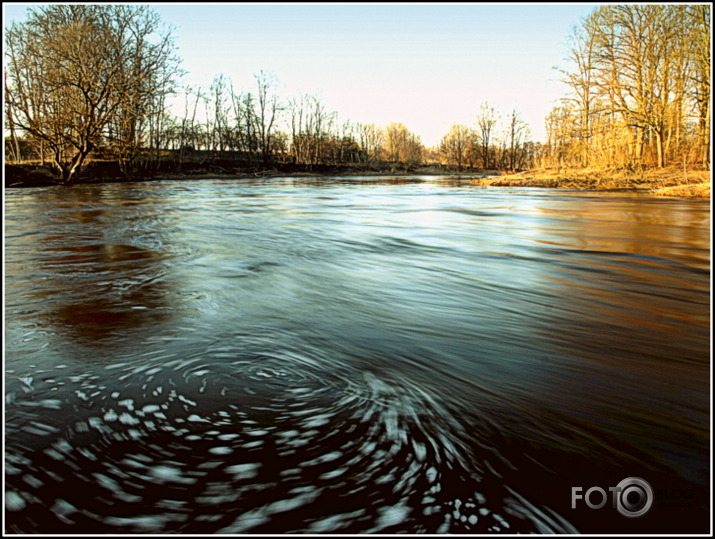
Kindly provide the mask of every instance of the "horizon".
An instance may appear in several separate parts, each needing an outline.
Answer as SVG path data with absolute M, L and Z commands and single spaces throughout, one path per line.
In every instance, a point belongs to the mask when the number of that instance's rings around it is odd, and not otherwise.
M 215 76 L 223 72 L 239 90 L 252 90 L 255 74 L 262 70 L 275 74 L 279 82 L 278 93 L 284 98 L 306 92 L 320 97 L 327 110 L 338 112 L 338 120 L 383 125 L 400 121 L 428 147 L 437 146 L 452 125 L 458 123 L 473 127 L 481 103 L 488 102 L 503 118 L 515 108 L 529 127 L 532 142 L 545 140 L 544 119 L 567 91 L 553 67 L 563 66 L 569 29 L 599 4 L 161 4 L 149 4 L 160 16 L 164 24 L 171 26 L 182 68 L 188 73 L 180 82 L 207 89 Z M 5 29 L 13 20 L 23 21 L 26 9 L 47 4 L 4 4 Z

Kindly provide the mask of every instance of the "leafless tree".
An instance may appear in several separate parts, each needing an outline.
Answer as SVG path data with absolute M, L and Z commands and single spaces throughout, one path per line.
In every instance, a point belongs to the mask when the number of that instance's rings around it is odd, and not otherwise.
M 440 146 L 440 152 L 445 161 L 449 164 L 456 165 L 460 171 L 469 158 L 468 154 L 470 146 L 470 141 L 473 135 L 469 128 L 460 124 L 454 124 L 446 135 L 441 139 Z
M 384 138 L 384 130 L 373 123 L 369 124 L 363 124 L 359 123 L 356 127 L 359 148 L 362 156 L 365 163 L 371 163 L 375 161 L 383 150 Z
M 26 22 L 13 24 L 6 34 L 7 75 L 5 99 L 16 127 L 33 138 L 44 142 L 53 154 L 53 161 L 64 183 L 70 183 L 90 153 L 106 139 L 113 138 L 118 145 L 137 144 L 148 115 L 164 113 L 154 108 L 163 104 L 163 100 L 155 99 L 159 93 L 170 91 L 172 81 L 178 72 L 178 62 L 170 31 L 163 29 L 156 13 L 146 6 L 116 5 L 82 5 L 72 4 L 30 8 Z
M 408 130 L 405 125 L 399 122 L 392 122 L 385 127 L 385 140 L 384 149 L 388 160 L 397 163 L 401 163 L 409 167 L 417 164 L 422 161 L 422 153 L 424 148 L 419 137 Z
M 490 147 L 494 130 L 498 121 L 498 115 L 492 106 L 485 102 L 480 106 L 480 111 L 477 117 L 477 135 L 481 151 L 484 169 L 489 169 L 491 164 L 490 159 Z
M 257 107 L 256 112 L 258 139 L 259 137 L 261 155 L 264 165 L 268 164 L 271 157 L 272 143 L 271 134 L 279 114 L 283 109 L 275 90 L 278 81 L 276 75 L 261 70 L 255 77 L 257 89 Z

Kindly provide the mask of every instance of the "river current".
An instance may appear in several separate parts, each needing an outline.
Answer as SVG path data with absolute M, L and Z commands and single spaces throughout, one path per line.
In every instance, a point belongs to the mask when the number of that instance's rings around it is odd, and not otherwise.
M 356 178 L 174 181 L 5 190 L 5 530 L 11 533 L 582 533 L 707 533 L 710 514 L 710 201 L 654 198 L 634 193 L 476 187 L 458 178 Z M 625 515 L 612 504 L 610 488 L 633 476 L 650 484 L 652 506 L 643 516 Z M 600 491 L 580 498 L 596 485 L 610 497 L 600 508 Z

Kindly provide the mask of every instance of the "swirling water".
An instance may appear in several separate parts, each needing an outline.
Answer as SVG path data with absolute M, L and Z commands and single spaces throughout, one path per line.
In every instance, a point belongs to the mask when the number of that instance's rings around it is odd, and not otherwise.
M 323 179 L 251 181 L 178 181 L 5 191 L 5 502 L 7 531 L 15 533 L 331 533 L 703 532 L 709 523 L 710 205 L 702 201 L 651 198 L 636 194 L 481 188 L 449 179 Z M 610 487 L 633 475 L 652 484 L 656 503 L 643 518 L 626 518 L 608 504 L 598 510 L 572 503 L 572 487 Z

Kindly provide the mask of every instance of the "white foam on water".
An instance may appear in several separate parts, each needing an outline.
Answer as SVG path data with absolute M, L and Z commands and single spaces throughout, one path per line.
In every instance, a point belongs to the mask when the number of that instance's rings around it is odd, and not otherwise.
M 86 458 L 91 461 L 96 461 L 98 460 L 97 456 L 87 449 L 85 448 L 78 448 L 77 451 Z
M 296 468 L 292 468 L 290 469 L 286 469 L 279 472 L 279 475 L 285 477 L 296 476 L 300 476 L 302 472 L 300 469 Z
M 135 417 L 126 412 L 123 412 L 123 413 L 119 415 L 119 419 L 120 423 L 128 425 L 136 425 L 141 423 L 142 422 Z
M 425 444 L 418 442 L 413 440 L 412 444 L 415 452 L 415 455 L 418 461 L 424 461 L 426 457 L 427 453 Z
M 13 491 L 5 492 L 5 506 L 8 511 L 20 511 L 25 508 L 27 504 L 24 498 L 18 493 Z
M 225 469 L 226 472 L 233 475 L 234 479 L 238 480 L 249 479 L 254 477 L 258 475 L 258 470 L 260 467 L 260 463 L 244 463 L 230 466 Z
M 300 416 L 316 414 L 324 410 L 317 408 L 312 408 L 310 409 L 305 409 L 301 410 L 291 411 L 290 414 L 296 416 Z
M 317 489 L 313 487 L 304 487 L 306 488 L 310 488 L 311 490 L 292 498 L 276 501 L 267 506 L 266 511 L 271 514 L 289 511 L 310 503 L 320 495 L 321 489 Z
M 126 492 L 119 490 L 114 493 L 114 497 L 124 502 L 131 503 L 136 503 L 141 501 L 143 497 L 136 495 L 130 494 Z
M 345 468 L 338 468 L 334 470 L 325 473 L 320 476 L 320 479 L 327 480 L 335 479 L 336 478 L 342 475 L 346 472 L 349 471 L 348 468 L 343 467 Z
M 106 489 L 113 492 L 117 492 L 121 490 L 119 484 L 113 479 L 101 473 L 96 472 L 91 474 L 97 481 L 97 483 Z
M 426 472 L 426 478 L 429 483 L 435 483 L 435 482 L 437 478 L 438 474 L 437 470 L 433 467 L 431 466 Z
M 133 411 L 134 409 L 133 403 L 133 399 L 124 399 L 126 400 L 118 401 L 117 405 L 126 407 L 129 411 Z
M 64 453 L 69 454 L 74 448 L 66 439 L 60 438 L 51 445 L 59 451 Z
M 148 468 L 148 473 L 156 480 L 163 483 L 170 482 L 184 484 L 192 484 L 196 482 L 196 478 L 185 477 L 179 468 L 162 464 L 161 464 Z
M 264 508 L 258 508 L 244 513 L 240 516 L 230 525 L 218 531 L 217 534 L 239 534 L 265 523 L 270 520 L 269 516 Z
M 52 433 L 50 432 L 52 431 L 48 431 L 33 427 L 34 426 L 27 425 L 21 428 L 21 430 L 30 434 L 36 435 L 39 436 L 45 436 Z
M 316 416 L 304 422 L 303 425 L 307 428 L 311 428 L 323 426 L 329 423 L 331 418 L 334 417 L 330 414 L 321 414 L 323 415 Z
M 328 453 L 327 453 L 309 461 L 304 462 L 302 466 L 311 466 L 324 463 L 333 461 L 338 459 L 344 454 L 339 451 L 333 451 Z
M 347 523 L 365 513 L 364 508 L 353 512 L 334 515 L 312 522 L 307 530 L 308 532 L 321 533 L 328 533 L 333 531 L 342 525 Z
M 376 448 L 377 447 L 377 443 L 373 441 L 371 441 L 364 445 L 359 449 L 361 453 L 368 455 L 372 453 Z
M 384 528 L 402 523 L 412 510 L 409 506 L 402 504 L 392 506 L 379 508 L 380 514 L 376 521 L 376 526 L 370 531 L 376 531 Z
M 54 513 L 60 517 L 65 517 L 70 514 L 77 512 L 78 510 L 75 506 L 65 500 L 61 499 L 56 499 L 53 505 L 50 510 Z
M 436 531 L 437 534 L 444 534 L 448 533 L 450 526 L 451 519 L 451 515 L 449 513 L 445 515 L 445 520 Z
M 105 523 L 114 526 L 129 526 L 148 533 L 155 532 L 160 532 L 166 528 L 166 523 L 173 520 L 178 521 L 186 520 L 187 515 L 175 514 L 163 514 L 159 515 L 144 515 L 128 517 L 109 517 L 104 520 Z
M 146 468 L 146 465 L 135 460 L 131 458 L 125 458 L 120 461 L 120 462 L 123 466 L 127 466 L 131 468 L 138 469 Z
M 197 403 L 179 394 L 178 397 L 179 400 L 191 406 L 197 406 Z M 174 390 L 171 391 L 174 392 Z
M 39 406 L 50 409 L 54 409 L 58 410 L 61 409 L 62 405 L 62 401 L 57 399 L 47 399 L 40 401 Z
M 65 458 L 64 456 L 55 450 L 51 448 L 47 448 L 42 452 L 44 453 L 52 458 L 52 459 L 60 461 L 64 460 Z
M 213 447 L 209 449 L 209 452 L 216 455 L 225 455 L 229 454 L 233 452 L 233 449 L 229 447 L 221 446 L 217 446 L 219 447 Z
M 264 445 L 264 440 L 259 440 L 255 441 L 243 444 L 243 447 L 247 449 L 255 448 Z

